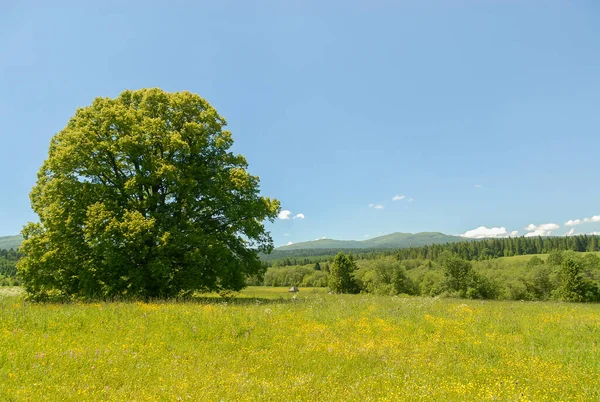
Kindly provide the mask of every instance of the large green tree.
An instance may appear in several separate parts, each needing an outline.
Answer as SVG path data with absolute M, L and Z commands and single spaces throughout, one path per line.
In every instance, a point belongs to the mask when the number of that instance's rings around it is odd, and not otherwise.
M 346 256 L 343 252 L 339 252 L 336 256 L 330 268 L 328 283 L 331 290 L 336 293 L 358 293 L 359 289 L 358 285 L 354 277 L 354 273 L 357 269 L 357 266 L 352 257 Z
M 259 178 L 248 173 L 246 159 L 229 151 L 233 143 L 231 133 L 223 129 L 227 123 L 206 100 L 190 92 L 168 93 L 158 89 L 144 89 L 136 91 L 124 91 L 117 99 L 98 98 L 88 107 L 78 109 L 65 128 L 52 139 L 48 157 L 38 173 L 38 180 L 31 193 L 32 207 L 39 217 L 39 223 L 29 223 L 23 230 L 24 241 L 21 249 L 25 256 L 18 265 L 26 289 L 35 299 L 55 295 L 82 297 L 169 297 L 192 291 L 237 290 L 243 288 L 245 276 L 264 272 L 257 253 L 272 251 L 272 240 L 262 222 L 274 220 L 279 210 L 279 201 L 259 196 Z
M 561 266 L 559 276 L 559 285 L 553 294 L 560 300 L 570 302 L 583 302 L 598 301 L 600 294 L 597 284 L 582 275 L 581 270 L 580 262 L 576 260 L 573 256 L 567 255 L 564 259 Z
M 472 266 L 470 262 L 463 259 L 457 255 L 446 251 L 440 257 L 441 264 L 443 268 L 444 273 L 443 288 L 450 292 L 457 292 L 460 297 L 465 297 L 467 292 L 472 275 Z

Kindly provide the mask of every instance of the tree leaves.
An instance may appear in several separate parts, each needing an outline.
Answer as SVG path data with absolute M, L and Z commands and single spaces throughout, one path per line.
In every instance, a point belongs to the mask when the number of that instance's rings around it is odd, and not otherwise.
M 257 252 L 268 252 L 273 248 L 272 240 L 262 223 L 265 219 L 274 220 L 279 209 L 279 201 L 259 196 L 259 177 L 248 174 L 246 158 L 228 151 L 234 142 L 231 133 L 222 129 L 226 122 L 204 99 L 188 92 L 168 93 L 158 89 L 144 89 L 137 91 L 125 91 L 116 99 L 98 98 L 88 107 L 79 109 L 65 128 L 52 139 L 48 157 L 38 174 L 38 180 L 31 193 L 32 207 L 40 218 L 40 224 L 26 227 L 23 248 L 26 256 L 20 263 L 28 293 L 41 299 L 53 289 L 75 297 L 110 297 L 114 296 L 169 297 L 184 291 L 229 289 L 238 290 L 243 286 L 245 276 L 263 272 Z

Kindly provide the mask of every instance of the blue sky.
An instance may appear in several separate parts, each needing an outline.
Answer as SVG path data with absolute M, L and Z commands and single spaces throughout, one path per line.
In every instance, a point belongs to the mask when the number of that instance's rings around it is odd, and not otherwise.
M 77 107 L 86 106 L 97 96 L 115 96 L 127 88 L 158 87 L 170 91 L 188 90 L 202 95 L 227 119 L 235 140 L 234 150 L 248 157 L 251 172 L 260 176 L 263 194 L 280 199 L 286 212 L 270 228 L 276 245 L 321 238 L 362 239 L 392 232 L 438 231 L 450 234 L 487 235 L 588 233 L 600 231 L 600 23 L 600 3 L 593 1 L 322 1 L 154 2 L 32 2 L 11 0 L 0 2 L 0 174 L 0 235 L 16 234 L 27 221 L 36 220 L 27 197 L 46 154 L 51 137 L 65 126 Z

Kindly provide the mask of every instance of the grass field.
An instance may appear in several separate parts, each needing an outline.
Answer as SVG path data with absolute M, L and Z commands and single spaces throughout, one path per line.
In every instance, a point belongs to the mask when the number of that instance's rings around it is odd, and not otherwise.
M 535 256 L 545 261 L 548 259 L 549 254 L 530 254 L 526 255 L 522 255 L 509 257 L 501 257 L 496 260 L 507 262 L 505 263 L 516 265 L 522 264 L 526 264 L 529 260 Z M 584 252 L 583 254 L 594 254 L 600 257 L 600 252 Z
M 193 302 L 61 304 L 34 305 L 24 302 L 18 291 L 3 289 L 0 298 L 0 401 L 85 400 L 135 401 L 208 400 L 278 400 L 361 401 L 378 400 L 450 401 L 479 400 L 523 401 L 564 400 L 587 401 L 600 400 L 600 305 L 511 302 L 488 302 L 426 298 L 407 298 L 354 295 L 329 295 L 321 289 L 303 289 L 294 297 L 282 288 L 249 288 L 238 298 L 227 302 L 211 296 Z

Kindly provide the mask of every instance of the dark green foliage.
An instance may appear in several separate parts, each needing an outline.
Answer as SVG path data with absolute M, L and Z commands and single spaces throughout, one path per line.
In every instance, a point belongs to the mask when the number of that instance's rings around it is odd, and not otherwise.
M 443 281 L 443 273 L 440 267 L 435 267 L 433 268 L 427 268 L 426 270 L 422 270 L 419 274 L 415 275 L 409 271 L 409 274 L 413 274 L 412 278 L 415 285 L 416 290 L 416 294 L 423 296 L 436 296 L 440 295 L 443 291 L 441 285 Z
M 474 271 L 471 271 L 468 281 L 467 290 L 465 296 L 471 299 L 493 299 L 497 298 L 498 294 L 498 285 L 485 276 Z
M 464 298 L 479 299 L 491 299 L 496 298 L 498 291 L 495 283 L 481 274 L 474 271 L 471 262 L 467 261 L 452 253 L 446 252 L 439 258 L 444 272 L 444 278 L 440 285 L 442 290 L 453 296 Z
M 328 287 L 328 281 L 329 277 L 328 273 L 321 271 L 315 271 L 309 274 L 304 277 L 301 283 L 301 286 L 306 287 Z
M 529 277 L 524 282 L 527 292 L 532 296 L 531 299 L 536 300 L 548 300 L 551 296 L 553 285 L 551 278 L 551 271 L 549 267 L 537 265 L 531 268 L 531 272 Z
M 22 283 L 19 277 L 18 277 L 16 265 L 18 260 L 23 256 L 18 252 L 11 248 L 12 249 L 0 249 L 0 286 L 18 286 Z
M 582 276 L 580 264 L 573 258 L 569 256 L 564 259 L 561 266 L 560 275 L 560 282 L 559 287 L 555 290 L 554 295 L 558 300 L 570 302 L 585 302 L 598 301 L 599 297 L 599 290 L 597 284 Z
M 269 286 L 301 286 L 305 277 L 315 273 L 315 271 L 309 266 L 300 266 L 298 267 L 272 268 L 268 269 L 264 276 L 264 285 Z
M 544 264 L 544 261 L 540 258 L 538 256 L 534 256 L 528 261 L 526 266 L 529 268 L 532 268 Z
M 443 289 L 451 293 L 455 293 L 460 297 L 465 297 L 469 286 L 470 277 L 472 272 L 472 267 L 470 262 L 463 259 L 454 253 L 446 252 L 440 256 L 440 260 L 444 273 Z
M 415 286 L 413 282 L 407 274 L 406 270 L 397 260 L 389 258 L 383 258 L 378 260 L 365 262 L 355 273 L 355 278 L 362 292 L 380 295 L 412 294 L 416 294 Z
M 374 259 L 371 254 L 361 255 L 355 262 L 358 267 L 353 276 L 361 292 L 379 295 L 390 295 L 403 294 L 429 296 L 445 295 L 455 297 L 486 299 L 533 300 L 547 300 L 558 297 L 558 289 L 561 284 L 561 274 L 562 266 L 544 262 L 544 257 L 497 259 L 468 262 L 455 254 L 448 253 L 436 261 L 419 259 L 411 260 L 399 260 L 391 256 L 383 256 Z M 597 285 L 600 281 L 600 258 L 594 254 L 585 254 L 565 251 L 553 253 L 551 260 L 560 261 L 571 259 L 579 266 L 579 278 L 583 285 L 577 292 L 586 301 L 598 300 Z M 314 271 L 314 264 L 281 268 L 270 267 L 266 276 L 270 278 L 266 285 L 283 286 L 299 283 L 303 286 L 327 286 L 327 267 L 329 263 L 320 263 L 323 271 Z
M 600 282 L 600 258 L 598 255 L 589 253 L 584 255 L 580 262 L 581 264 L 583 274 L 587 277 L 597 282 Z
M 247 277 L 262 273 L 265 268 L 258 256 L 259 252 L 268 253 L 273 249 L 272 239 L 262 223 L 266 220 L 274 221 L 280 202 L 259 195 L 259 177 L 248 174 L 246 158 L 231 152 L 233 141 L 231 133 L 224 129 L 226 122 L 206 100 L 190 92 L 168 93 L 158 89 L 143 89 L 138 91 L 125 91 L 116 99 L 98 98 L 88 107 L 78 109 L 65 128 L 52 138 L 48 156 L 38 174 L 38 179 L 31 193 L 32 208 L 39 217 L 39 223 L 30 223 L 24 228 L 22 250 L 26 256 L 17 264 L 26 290 L 32 298 L 42 300 L 49 297 L 90 298 L 128 297 L 137 298 L 171 297 L 198 291 L 241 290 Z
M 341 252 L 340 251 L 335 258 L 330 268 L 329 278 L 328 283 L 331 290 L 336 293 L 358 293 L 359 289 L 358 285 L 354 277 L 354 273 L 357 269 L 356 262 L 350 257 Z
M 547 263 L 550 265 L 559 266 L 563 263 L 563 254 L 559 251 L 552 251 L 549 255 L 547 259 Z
M 310 265 L 304 265 L 306 266 L 276 267 L 272 267 L 268 268 L 262 281 L 257 281 L 253 278 L 246 283 L 249 285 L 282 286 L 320 287 L 326 287 L 328 284 L 328 276 L 327 272 L 314 270 L 314 268 Z
M 418 294 L 418 289 L 416 285 L 413 281 L 408 275 L 406 270 L 403 266 L 399 266 L 395 271 L 393 279 L 393 285 L 395 294 L 404 294 L 413 295 Z
M 598 251 L 598 242 L 599 236 L 587 235 L 578 235 L 566 237 L 522 237 L 485 239 L 475 241 L 471 240 L 442 244 L 433 244 L 420 247 L 413 247 L 394 249 L 342 249 L 338 248 L 326 249 L 300 249 L 288 250 L 276 249 L 269 255 L 262 255 L 261 258 L 271 266 L 279 266 L 300 265 L 318 262 L 331 261 L 339 251 L 346 252 L 351 252 L 360 259 L 376 259 L 388 256 L 394 256 L 400 260 L 437 260 L 443 252 L 448 251 L 456 254 L 463 259 L 471 261 L 477 261 L 521 255 L 544 254 L 578 249 Z

